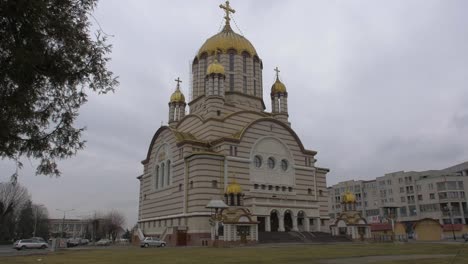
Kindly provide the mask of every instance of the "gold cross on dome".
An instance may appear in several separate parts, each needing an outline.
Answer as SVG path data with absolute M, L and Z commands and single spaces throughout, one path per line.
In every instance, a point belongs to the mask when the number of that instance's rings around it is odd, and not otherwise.
M 176 79 L 175 80 L 177 83 L 177 87 L 179 87 L 179 84 L 182 82 L 179 77 Z
M 278 67 L 277 67 L 273 70 L 277 73 L 276 74 L 277 79 L 279 76 L 280 69 L 279 71 Z
M 229 6 L 229 0 L 228 2 L 227 0 L 225 5 L 220 4 L 222 5 L 218 6 L 222 9 L 224 9 L 226 14 L 224 18 L 225 18 L 227 26 L 228 25 L 230 24 L 230 16 L 229 18 L 230 13 L 235 13 L 235 10 L 231 8 L 230 4 Z

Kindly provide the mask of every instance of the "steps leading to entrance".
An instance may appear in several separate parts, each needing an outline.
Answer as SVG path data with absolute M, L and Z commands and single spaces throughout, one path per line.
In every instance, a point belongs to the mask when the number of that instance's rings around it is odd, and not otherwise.
M 345 242 L 351 242 L 351 240 L 344 236 L 331 236 L 331 234 L 323 232 L 259 232 L 259 243 L 322 243 Z

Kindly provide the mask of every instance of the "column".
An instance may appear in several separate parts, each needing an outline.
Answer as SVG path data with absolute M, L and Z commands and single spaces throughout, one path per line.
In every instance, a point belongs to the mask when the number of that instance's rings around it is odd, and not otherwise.
M 295 216 L 292 216 L 292 225 L 293 223 L 292 231 L 298 231 L 298 223 L 297 218 L 299 217 Z
M 174 121 L 174 106 L 171 104 L 170 103 L 169 110 L 169 118 L 168 122 L 170 123 L 170 122 Z
M 461 213 L 462 224 L 466 224 L 465 216 L 464 215 L 464 211 L 463 207 L 462 202 L 459 202 L 460 213 Z
M 306 232 L 310 232 L 311 231 L 310 228 L 310 219 L 308 217 L 304 217 L 303 224 L 304 224 L 304 228 Z
M 285 231 L 284 222 L 284 215 L 282 214 L 278 214 L 279 218 L 279 226 L 278 230 L 279 232 L 283 232 Z
M 270 216 L 266 216 L 265 219 L 265 231 L 267 232 L 271 232 L 271 224 L 270 220 L 271 222 Z

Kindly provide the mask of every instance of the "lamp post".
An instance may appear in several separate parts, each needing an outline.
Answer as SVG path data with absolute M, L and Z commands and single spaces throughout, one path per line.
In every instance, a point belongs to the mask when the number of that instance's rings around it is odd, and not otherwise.
M 451 222 L 451 226 L 454 242 L 456 239 L 456 238 L 454 230 L 454 224 L 452 210 L 452 206 L 449 201 L 447 206 L 446 207 L 446 208 L 448 211 Z
M 66 212 L 70 212 L 76 210 L 74 209 L 65 210 L 59 209 L 55 209 L 58 211 L 64 212 L 63 213 L 63 218 L 62 222 L 61 231 L 60 237 L 63 237 L 64 230 L 64 226 L 66 214 Z
M 212 217 L 211 219 L 215 218 L 214 219 L 214 245 L 217 246 L 218 234 L 219 219 L 218 214 L 219 209 L 223 209 L 228 208 L 228 205 L 225 204 L 224 201 L 220 200 L 216 200 L 212 199 L 207 205 L 206 208 L 207 208 L 211 209 Z M 214 210 L 214 216 L 213 213 L 213 208 Z

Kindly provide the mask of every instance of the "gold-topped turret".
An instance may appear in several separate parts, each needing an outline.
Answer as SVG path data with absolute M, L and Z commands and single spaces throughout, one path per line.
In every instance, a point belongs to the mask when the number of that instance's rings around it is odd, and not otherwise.
M 356 197 L 352 192 L 348 190 L 348 191 L 345 192 L 342 197 L 342 202 L 345 203 L 355 203 L 356 201 Z
M 206 75 L 215 74 L 220 74 L 224 75 L 225 73 L 224 67 L 218 62 L 217 58 L 215 58 L 215 60 L 208 66 Z
M 273 84 L 271 88 L 271 92 L 272 96 L 274 94 L 280 93 L 284 94 L 288 91 L 286 91 L 286 87 L 279 79 L 279 70 L 277 66 L 274 70 L 276 71 L 276 80 L 274 84 Z
M 171 96 L 170 99 L 170 103 L 185 103 L 185 97 L 181 91 L 180 90 L 180 82 L 182 82 L 179 77 L 175 80 L 177 83 L 176 89 L 174 92 Z
M 238 194 L 242 193 L 242 189 L 240 185 L 234 180 L 233 181 L 233 182 L 227 186 L 226 190 L 226 194 Z
M 230 13 L 235 13 L 235 10 L 231 8 L 227 0 L 225 5 L 218 6 L 226 11 L 225 18 L 226 23 L 222 31 L 208 39 L 202 46 L 198 52 L 197 57 L 199 57 L 203 54 L 212 55 L 219 51 L 226 53 L 230 50 L 235 50 L 239 55 L 243 52 L 247 52 L 251 56 L 257 56 L 257 52 L 249 40 L 233 31 L 230 25 Z

